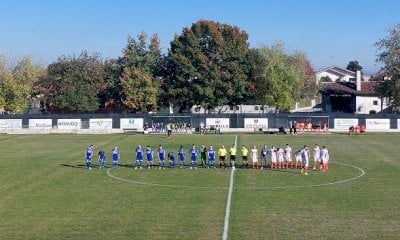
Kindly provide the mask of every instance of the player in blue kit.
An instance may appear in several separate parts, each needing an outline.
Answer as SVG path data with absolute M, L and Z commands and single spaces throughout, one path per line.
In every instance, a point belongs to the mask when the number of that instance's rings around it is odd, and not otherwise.
M 161 146 L 163 145 L 159 145 L 158 152 L 159 168 L 160 169 L 164 169 L 165 155 L 165 151 L 163 147 Z
M 120 155 L 119 150 L 117 146 L 115 146 L 112 150 L 112 168 L 115 169 L 117 168 Z
M 180 168 L 183 168 L 185 165 L 185 152 L 183 148 L 183 146 L 179 146 L 181 147 L 178 150 L 178 157 Z
M 86 148 L 85 153 L 86 166 L 88 170 L 91 170 L 91 163 L 94 150 L 94 146 L 92 145 L 90 145 L 90 146 Z
M 105 166 L 106 157 L 106 153 L 105 150 L 101 149 L 103 150 L 101 150 L 98 152 L 99 162 L 99 169 L 103 169 Z
M 172 151 L 168 153 L 169 164 L 170 168 L 175 168 L 175 155 Z
M 208 168 L 216 168 L 215 165 L 215 150 L 212 145 L 211 145 L 208 150 Z
M 153 167 L 153 151 L 149 145 L 146 148 L 146 154 L 147 166 L 149 169 Z
M 197 169 L 197 160 L 198 150 L 194 144 L 193 144 L 190 150 L 189 151 L 191 158 L 191 164 L 190 169 L 194 168 Z
M 135 152 L 136 154 L 135 169 L 139 168 L 142 169 L 143 155 L 144 151 L 143 147 L 140 144 L 136 147 Z

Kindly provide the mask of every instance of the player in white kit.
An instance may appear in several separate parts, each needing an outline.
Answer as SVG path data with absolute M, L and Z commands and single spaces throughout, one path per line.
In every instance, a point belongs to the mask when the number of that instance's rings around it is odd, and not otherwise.
M 258 151 L 255 145 L 254 145 L 252 149 L 251 148 L 252 158 L 252 165 L 253 169 L 258 169 Z
M 278 167 L 279 169 L 283 168 L 284 162 L 284 150 L 281 148 L 277 148 L 277 155 L 278 165 L 279 163 Z
M 325 172 L 328 170 L 329 157 L 329 153 L 327 148 L 324 145 L 321 150 L 321 154 L 322 158 L 321 156 L 322 166 L 322 171 Z
M 301 149 L 297 149 L 299 150 L 296 150 L 294 156 L 295 154 L 295 168 L 297 169 L 300 162 L 300 168 L 303 168 L 303 165 L 301 157 Z
M 286 146 L 284 150 L 285 154 L 286 169 L 290 168 L 289 167 L 289 163 L 291 168 L 293 167 L 292 158 L 292 148 L 288 145 L 290 144 L 286 144 Z
M 321 152 L 318 144 L 315 144 L 315 146 L 313 150 L 314 150 L 313 153 L 314 161 L 313 170 L 316 170 L 317 169 L 317 165 L 318 163 L 321 167 L 320 160 L 321 162 L 320 156 L 321 158 Z
M 277 167 L 277 148 L 276 150 L 275 146 L 272 146 L 270 150 L 271 162 L 271 169 L 276 169 Z
M 306 175 L 308 175 L 309 159 L 310 153 L 309 155 L 309 150 L 305 144 L 303 148 L 301 151 L 301 157 L 303 165 L 302 169 L 301 170 L 301 174 L 304 173 Z

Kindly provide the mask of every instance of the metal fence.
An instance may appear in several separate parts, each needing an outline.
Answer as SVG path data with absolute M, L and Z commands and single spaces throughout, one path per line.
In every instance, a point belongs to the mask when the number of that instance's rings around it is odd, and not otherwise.
M 310 121 L 318 125 L 327 124 L 328 128 L 334 128 L 335 119 L 357 119 L 359 124 L 366 124 L 367 119 L 389 119 L 390 125 L 390 129 L 400 129 L 400 114 L 355 114 L 333 113 L 329 114 L 319 113 L 268 113 L 252 114 L 248 113 L 228 114 L 169 114 L 156 114 L 104 113 L 99 114 L 95 113 L 92 114 L 89 113 L 85 114 L 34 114 L 12 115 L 4 114 L 0 115 L 0 119 L 22 119 L 22 124 L 25 129 L 29 124 L 29 119 L 52 119 L 53 126 L 57 126 L 57 119 L 81 119 L 82 122 L 87 122 L 91 119 L 100 118 L 112 118 L 112 128 L 120 128 L 120 118 L 143 118 L 143 122 L 150 126 L 155 123 L 161 123 L 166 124 L 171 122 L 174 123 L 182 123 L 189 124 L 193 128 L 198 128 L 205 125 L 207 118 L 214 118 L 229 119 L 229 128 L 244 128 L 245 120 L 247 118 L 268 118 L 268 128 L 287 128 L 290 121 L 305 122 Z M 88 128 L 88 124 L 82 124 L 83 129 Z

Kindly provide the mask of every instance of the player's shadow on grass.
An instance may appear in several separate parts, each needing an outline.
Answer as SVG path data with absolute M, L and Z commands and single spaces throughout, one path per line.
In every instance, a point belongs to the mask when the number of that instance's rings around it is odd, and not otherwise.
M 73 168 L 86 168 L 86 164 L 70 165 L 72 164 L 60 164 L 61 166 Z
M 81 168 L 85 169 L 87 168 L 86 164 L 76 164 L 78 165 L 65 164 L 61 163 L 63 164 L 60 164 L 60 166 L 74 168 Z M 96 164 L 92 164 L 91 167 L 94 168 L 98 168 L 98 165 Z M 108 166 L 104 166 L 104 168 L 109 168 Z
M 132 164 L 118 164 L 118 167 L 132 168 L 134 168 L 134 165 Z
M 298 172 L 296 169 L 267 169 L 270 171 L 275 171 L 287 173 L 293 174 L 297 174 L 295 175 L 299 174 L 300 169 Z

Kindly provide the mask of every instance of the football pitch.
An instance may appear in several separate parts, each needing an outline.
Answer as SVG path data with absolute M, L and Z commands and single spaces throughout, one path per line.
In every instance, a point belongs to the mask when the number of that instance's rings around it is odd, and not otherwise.
M 0 239 L 222 239 L 225 226 L 228 239 L 398 239 L 400 235 L 400 148 L 400 134 L 377 134 L 350 136 L 343 134 L 313 135 L 270 135 L 264 134 L 174 135 L 170 138 L 158 135 L 129 135 L 125 134 L 105 135 L 0 135 L 0 181 Z M 306 144 L 311 150 L 316 143 L 327 146 L 330 154 L 330 164 L 328 173 L 310 170 L 310 176 L 300 175 L 298 170 L 255 170 L 238 168 L 231 179 L 231 169 L 133 169 L 135 147 L 139 144 L 143 146 L 150 145 L 155 151 L 160 143 L 168 150 L 176 152 L 181 144 L 188 150 L 192 144 L 219 147 L 223 144 L 230 147 L 237 137 L 239 158 L 241 145 L 245 144 L 250 148 L 254 144 L 260 150 L 263 145 L 283 147 L 288 143 L 294 150 Z M 94 144 L 95 152 L 92 171 L 85 168 L 84 150 L 90 144 Z M 111 169 L 110 151 L 116 145 L 120 148 L 121 158 L 117 169 Z M 97 169 L 97 153 L 101 148 L 107 151 L 106 169 Z M 230 189 L 232 194 L 228 202 Z

